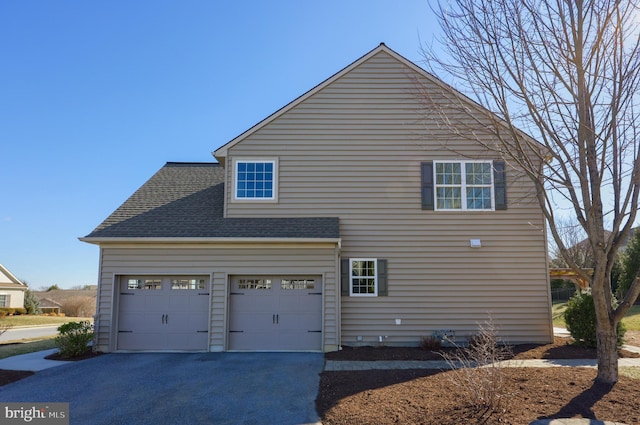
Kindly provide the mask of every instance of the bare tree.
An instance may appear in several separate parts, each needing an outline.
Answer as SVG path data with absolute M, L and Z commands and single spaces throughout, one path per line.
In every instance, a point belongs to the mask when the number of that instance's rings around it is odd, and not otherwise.
M 485 128 L 495 142 L 488 143 L 484 137 L 476 137 L 477 141 L 498 152 L 515 168 L 522 170 L 535 185 L 537 199 L 547 220 L 558 251 L 569 266 L 591 285 L 596 308 L 598 351 L 598 381 L 614 384 L 618 379 L 616 327 L 640 292 L 637 279 L 617 308 L 612 307 L 611 273 L 619 247 L 628 236 L 636 217 L 640 189 L 639 130 L 638 97 L 640 93 L 640 39 L 638 35 L 638 5 L 636 0 L 619 1 L 611 0 L 452 0 L 433 6 L 444 34 L 440 41 L 448 57 L 428 47 L 424 50 L 433 72 L 453 81 L 455 85 L 468 90 L 469 96 L 496 115 Z M 568 204 L 569 220 L 577 222 L 586 236 L 593 256 L 594 270 L 592 275 L 583 272 L 562 237 L 561 219 L 566 220 L 557 205 Z M 462 111 L 469 111 L 469 100 L 460 98 L 458 104 Z

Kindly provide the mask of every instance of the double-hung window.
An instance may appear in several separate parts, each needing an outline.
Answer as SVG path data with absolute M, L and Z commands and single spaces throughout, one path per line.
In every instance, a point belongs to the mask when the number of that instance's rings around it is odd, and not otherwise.
M 434 163 L 435 198 L 437 210 L 484 210 L 489 211 L 494 209 L 493 178 L 493 169 L 491 161 L 438 161 Z
M 388 295 L 388 263 L 387 259 L 371 258 L 343 258 L 341 261 L 341 293 L 343 296 L 362 297 L 375 297 Z
M 507 182 L 506 163 L 500 160 L 488 161 L 469 161 L 453 160 L 451 161 L 425 161 L 421 163 L 421 202 L 423 210 L 460 211 L 482 211 L 507 210 Z
M 378 296 L 377 273 L 377 263 L 376 259 L 350 259 L 349 273 L 350 277 L 350 295 L 355 296 Z
M 276 200 L 276 160 L 245 160 L 239 159 L 235 161 L 235 170 L 234 174 L 235 178 L 234 197 L 235 200 Z

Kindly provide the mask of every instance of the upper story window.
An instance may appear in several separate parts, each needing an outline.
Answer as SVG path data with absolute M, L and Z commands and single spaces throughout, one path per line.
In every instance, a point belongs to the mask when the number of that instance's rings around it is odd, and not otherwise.
M 459 162 L 435 162 L 435 181 L 436 209 L 441 210 L 493 210 L 493 193 L 492 166 L 491 162 L 461 161 Z
M 239 200 L 276 200 L 276 160 L 235 160 L 235 188 L 234 199 Z
M 506 165 L 504 161 L 495 160 L 493 161 L 426 161 L 421 163 L 421 197 L 423 210 L 464 211 L 490 211 L 507 209 L 507 180 Z

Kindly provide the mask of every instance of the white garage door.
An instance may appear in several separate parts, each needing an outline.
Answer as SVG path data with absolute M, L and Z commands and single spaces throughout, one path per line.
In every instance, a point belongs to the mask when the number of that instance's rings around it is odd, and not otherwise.
M 318 276 L 287 276 L 283 277 L 269 276 L 233 276 L 231 280 L 230 297 L 229 350 L 300 351 L 320 351 L 322 347 L 322 278 Z
M 125 276 L 120 279 L 117 350 L 162 350 L 195 351 L 208 350 L 209 311 L 209 277 L 187 277 L 175 276 L 151 277 Z

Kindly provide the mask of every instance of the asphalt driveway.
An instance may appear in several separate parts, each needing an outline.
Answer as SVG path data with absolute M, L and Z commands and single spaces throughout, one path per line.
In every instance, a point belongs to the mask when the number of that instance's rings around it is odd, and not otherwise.
M 138 353 L 132 354 L 109 354 L 44 370 L 28 378 L 0 388 L 0 402 L 70 402 L 70 424 L 273 424 L 286 425 L 314 423 L 319 420 L 314 406 L 324 359 L 321 353 Z

